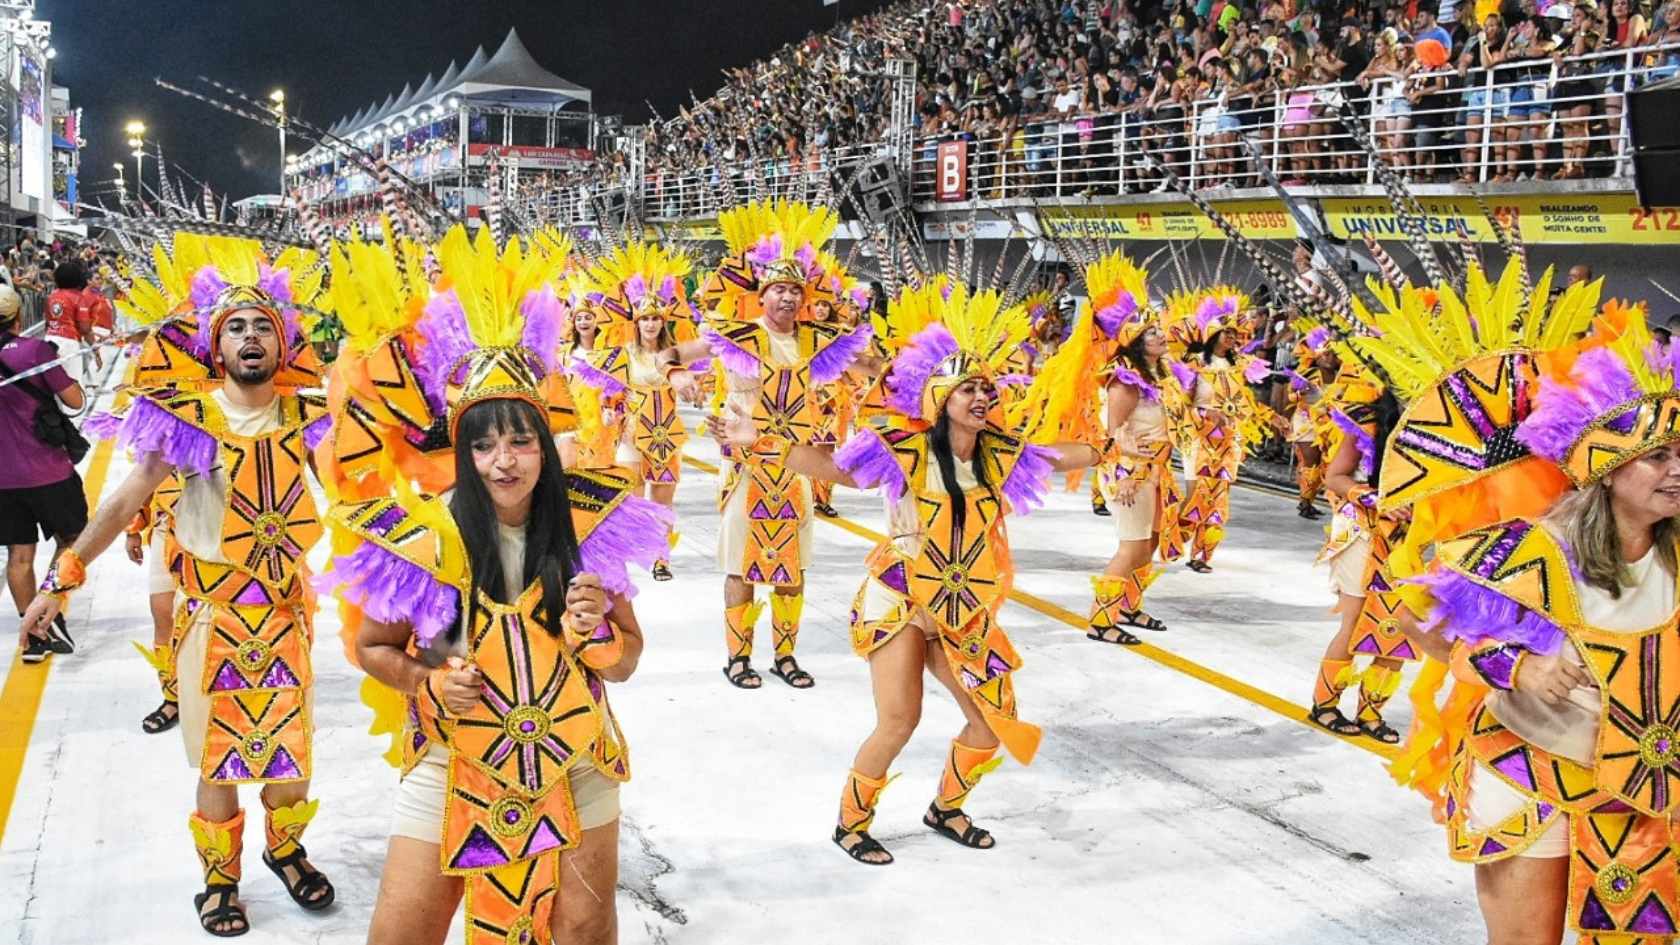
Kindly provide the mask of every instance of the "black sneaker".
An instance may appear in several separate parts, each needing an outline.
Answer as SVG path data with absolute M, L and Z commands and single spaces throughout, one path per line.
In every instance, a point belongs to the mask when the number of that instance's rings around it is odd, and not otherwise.
M 27 644 L 20 656 L 21 661 L 26 664 L 34 664 L 42 662 L 54 652 L 48 639 L 40 637 L 30 636 Z
M 70 654 L 74 652 L 74 643 L 69 634 L 63 615 L 59 613 L 48 630 L 47 644 L 52 652 L 60 654 Z

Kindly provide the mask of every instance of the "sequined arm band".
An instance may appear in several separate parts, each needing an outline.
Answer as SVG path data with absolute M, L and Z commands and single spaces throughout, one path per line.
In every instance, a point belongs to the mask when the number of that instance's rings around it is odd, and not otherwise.
M 590 668 L 598 671 L 615 665 L 623 658 L 623 639 L 609 619 L 603 619 L 594 629 L 580 629 L 571 618 L 570 614 L 562 615 L 561 622 L 565 641 L 580 662 Z
M 39 593 L 58 597 L 62 599 L 67 598 L 69 593 L 81 587 L 86 581 L 86 567 L 79 555 L 72 549 L 65 549 L 57 558 L 39 588 Z
M 1483 639 L 1472 646 L 1461 640 L 1454 643 L 1451 658 L 1454 675 L 1464 681 L 1479 682 L 1502 691 L 1513 691 L 1522 658 L 1530 651 L 1519 645 Z

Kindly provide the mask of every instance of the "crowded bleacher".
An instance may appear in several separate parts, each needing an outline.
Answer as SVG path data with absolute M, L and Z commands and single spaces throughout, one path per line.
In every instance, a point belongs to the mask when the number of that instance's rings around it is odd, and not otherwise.
M 1398 3 L 1347 0 L 1195 0 L 1173 4 L 1104 0 L 919 0 L 897 4 L 788 45 L 769 58 L 729 72 L 725 86 L 652 127 L 647 166 L 656 179 L 719 165 L 757 164 L 771 177 L 817 165 L 829 155 L 880 141 L 887 128 L 889 91 L 879 72 L 889 57 L 914 60 L 919 82 L 915 118 L 920 161 L 937 140 L 970 140 L 970 162 L 981 196 L 1109 194 L 1165 188 L 1144 155 L 1153 155 L 1198 189 L 1260 185 L 1256 156 L 1288 183 L 1351 183 L 1368 181 L 1369 163 L 1337 116 L 1348 107 L 1392 165 L 1416 182 L 1495 182 L 1611 176 L 1623 155 L 1620 91 L 1680 71 L 1680 0 L 1653 7 L 1649 0 L 1414 0 Z

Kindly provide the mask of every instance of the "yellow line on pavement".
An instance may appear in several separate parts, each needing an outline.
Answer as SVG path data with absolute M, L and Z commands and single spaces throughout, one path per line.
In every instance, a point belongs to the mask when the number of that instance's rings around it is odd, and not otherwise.
M 1149 643 L 1134 646 L 1115 647 L 1124 652 L 1140 656 L 1157 664 L 1215 687 L 1317 732 L 1385 758 L 1392 758 L 1397 749 L 1364 736 L 1339 736 L 1308 721 L 1308 707 L 1293 702 Z M 1010 599 L 1041 614 L 1083 631 L 1088 629 L 1087 619 L 1051 602 L 1017 589 L 1010 592 Z M 886 540 L 883 535 L 843 518 L 823 518 L 819 520 L 871 541 Z M 705 472 L 717 474 L 720 470 L 714 465 L 684 454 L 685 462 Z
M 14 651 L 11 666 L 0 694 L 0 842 L 2 842 L 48 676 L 56 656 L 30 666 L 21 662 L 20 651 Z M 96 445 L 84 479 L 85 493 L 90 510 L 96 507 L 107 477 L 114 450 L 114 440 L 107 439 Z M 44 572 L 46 564 L 38 561 L 38 565 Z

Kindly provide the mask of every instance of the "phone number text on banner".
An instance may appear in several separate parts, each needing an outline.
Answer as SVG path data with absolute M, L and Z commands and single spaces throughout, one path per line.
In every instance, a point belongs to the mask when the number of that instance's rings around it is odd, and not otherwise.
M 1046 208 L 1040 212 L 1040 223 L 1045 233 L 1056 238 L 1171 240 L 1224 239 L 1224 234 L 1190 203 L 1152 203 L 1136 205 Z M 1275 200 L 1220 201 L 1214 205 L 1246 237 L 1259 240 L 1293 239 L 1296 235 L 1295 224 L 1281 202 Z

